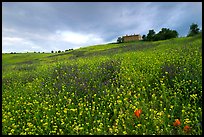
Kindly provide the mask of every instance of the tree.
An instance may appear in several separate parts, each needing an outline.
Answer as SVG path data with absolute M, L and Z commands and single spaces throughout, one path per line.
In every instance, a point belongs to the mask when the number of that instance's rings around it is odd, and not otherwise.
M 163 40 L 174 38 L 178 37 L 178 32 L 175 30 L 171 30 L 167 28 L 162 28 L 161 31 L 160 31 L 155 35 L 154 40 L 154 41 Z
M 173 30 L 171 34 L 172 38 L 177 38 L 179 34 L 176 30 Z
M 52 53 L 54 53 L 53 49 L 51 52 Z
M 189 35 L 188 33 L 187 37 L 192 36 L 193 36 L 199 33 L 199 29 L 197 24 L 193 23 L 190 25 Z
M 118 37 L 117 42 L 118 43 L 122 43 L 123 42 L 123 38 L 122 37 Z
M 142 37 L 143 41 L 146 41 L 147 39 L 146 35 L 143 35 Z
M 149 33 L 147 35 L 147 41 L 153 41 L 154 40 L 155 32 L 154 30 L 149 30 Z
M 60 49 L 58 52 L 59 53 L 61 53 Z

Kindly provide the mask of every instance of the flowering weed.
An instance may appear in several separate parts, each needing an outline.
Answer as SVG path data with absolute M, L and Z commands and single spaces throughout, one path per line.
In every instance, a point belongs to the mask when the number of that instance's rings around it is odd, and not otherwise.
M 31 54 L 33 53 L 11 55 L 9 54 L 3 54 L 2 69 L 2 135 L 91 135 L 117 135 L 121 134 L 138 135 L 183 135 L 187 134 L 194 135 L 202 135 L 202 125 L 197 123 L 202 123 L 202 50 L 202 43 L 201 36 L 194 37 L 182 38 L 153 42 L 134 42 L 125 44 L 111 44 L 81 48 L 75 51 L 70 51 L 69 54 L 55 53 L 58 55 L 48 54 Z

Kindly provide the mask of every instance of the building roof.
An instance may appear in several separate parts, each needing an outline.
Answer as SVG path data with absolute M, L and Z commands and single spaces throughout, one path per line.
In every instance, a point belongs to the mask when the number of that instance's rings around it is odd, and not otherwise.
M 136 34 L 132 35 L 127 35 L 122 37 L 129 37 L 136 36 L 140 36 L 140 34 Z

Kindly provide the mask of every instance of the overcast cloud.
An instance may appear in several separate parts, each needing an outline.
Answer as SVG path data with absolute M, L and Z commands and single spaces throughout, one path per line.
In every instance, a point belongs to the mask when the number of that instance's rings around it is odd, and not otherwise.
M 118 36 L 134 34 L 146 35 L 150 29 L 154 29 L 157 33 L 162 28 L 169 28 L 178 31 L 179 36 L 186 36 L 189 30 L 189 26 L 193 23 L 197 23 L 202 30 L 202 2 L 132 2 L 113 2 L 115 3 L 107 2 L 67 2 L 63 3 L 51 2 L 12 2 L 6 3 L 5 1 L 2 5 L 2 52 L 27 52 L 40 51 L 49 52 L 52 50 L 63 50 L 73 48 L 78 48 L 80 47 L 111 42 L 116 42 Z

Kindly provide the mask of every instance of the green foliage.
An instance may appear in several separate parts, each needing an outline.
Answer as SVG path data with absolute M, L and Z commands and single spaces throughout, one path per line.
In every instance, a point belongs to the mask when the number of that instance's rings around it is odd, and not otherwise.
M 149 33 L 147 35 L 147 41 L 153 41 L 155 36 L 155 31 L 153 30 L 149 30 Z
M 117 42 L 118 43 L 123 43 L 124 42 L 123 37 L 118 37 Z
M 147 39 L 146 35 L 143 35 L 142 37 L 143 41 L 147 41 Z
M 193 36 L 199 34 L 199 29 L 197 24 L 193 23 L 190 25 L 190 27 L 189 34 L 186 36 L 190 37 L 188 36 Z
M 154 41 L 165 40 L 173 38 L 177 38 L 178 36 L 178 32 L 175 30 L 171 30 L 166 28 L 162 28 L 161 31 L 160 31 L 156 34 L 154 30 L 149 30 L 149 33 L 148 33 L 146 38 L 144 34 L 143 37 L 145 38 L 142 38 L 146 41 Z
M 50 54 L 52 53 L 38 54 L 31 53 L 21 54 L 2 54 L 2 135 L 83 135 L 116 135 L 120 134 L 139 135 L 202 135 L 202 128 L 201 124 L 202 120 L 202 38 L 200 34 L 194 37 L 172 39 L 163 41 L 145 42 L 141 41 L 129 43 L 112 44 L 92 46 L 62 53 Z M 181 125 L 177 127 L 172 126 L 176 119 L 180 119 Z M 139 109 L 143 110 L 140 117 L 136 117 L 134 112 Z M 190 126 L 190 131 L 186 133 L 183 129 L 185 125 Z
M 158 32 L 155 36 L 154 41 L 163 40 L 174 38 L 177 38 L 178 36 L 178 32 L 174 30 L 171 30 L 166 28 L 162 28 L 161 31 Z

